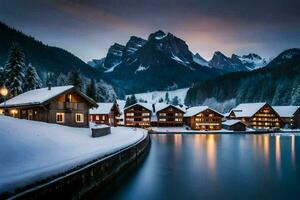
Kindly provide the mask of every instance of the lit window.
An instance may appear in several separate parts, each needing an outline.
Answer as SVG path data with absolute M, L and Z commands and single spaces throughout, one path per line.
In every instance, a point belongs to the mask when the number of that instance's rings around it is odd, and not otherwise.
M 126 113 L 126 116 L 134 116 L 134 113 Z
M 75 119 L 76 123 L 83 123 L 84 121 L 84 114 L 80 113 L 76 113 L 75 115 Z
M 96 115 L 96 120 L 99 121 L 100 117 L 99 119 L 99 115 Z
M 160 116 L 166 116 L 166 113 L 159 113 Z
M 150 113 L 142 113 L 142 116 L 150 116 Z
M 166 121 L 165 117 L 164 119 L 159 119 L 159 121 Z
M 105 115 L 103 115 L 102 118 L 102 120 L 105 120 Z
M 149 118 L 143 118 L 143 121 L 149 121 Z
M 64 123 L 65 121 L 65 113 L 56 113 L 56 122 L 59 123 Z
M 175 118 L 175 121 L 180 122 L 183 120 L 180 118 Z

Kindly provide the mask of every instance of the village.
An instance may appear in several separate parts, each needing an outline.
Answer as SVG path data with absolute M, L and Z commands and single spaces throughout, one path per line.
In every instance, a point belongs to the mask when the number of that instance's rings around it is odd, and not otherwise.
M 135 103 L 129 106 L 125 106 L 125 100 L 116 100 L 110 103 L 97 103 L 73 86 L 66 86 L 52 87 L 49 85 L 48 87 L 29 91 L 7 100 L 0 104 L 0 113 L 15 118 L 53 123 L 74 127 L 89 127 L 91 123 L 98 125 L 134 127 L 139 127 L 151 130 L 156 127 L 165 127 L 165 129 L 159 129 L 169 133 L 169 128 L 175 128 L 175 132 L 183 133 L 187 131 L 215 132 L 228 131 L 246 132 L 250 130 L 252 132 L 275 132 L 273 131 L 300 129 L 300 110 L 299 106 L 272 106 L 266 102 L 260 103 L 244 103 L 240 104 L 227 113 L 221 113 L 207 106 L 197 106 L 193 107 L 179 106 L 163 103 L 157 103 L 153 104 L 147 103 Z M 6 96 L 8 92 L 6 88 L 2 88 L 1 91 L 2 96 Z

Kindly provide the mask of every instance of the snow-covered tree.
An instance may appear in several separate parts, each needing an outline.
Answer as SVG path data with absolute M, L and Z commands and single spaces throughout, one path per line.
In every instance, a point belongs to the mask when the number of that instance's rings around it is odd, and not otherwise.
M 41 87 L 42 86 L 40 77 L 38 75 L 36 71 L 35 67 L 33 67 L 30 63 L 26 71 L 25 75 L 24 90 L 27 91 L 37 89 Z
M 172 104 L 176 106 L 179 105 L 179 100 L 178 96 L 175 96 L 172 100 Z
M 5 65 L 4 70 L 5 83 L 4 83 L 9 90 L 10 91 L 9 96 L 12 97 L 20 94 L 23 93 L 23 84 L 25 80 L 24 78 L 25 62 L 25 56 L 22 50 L 18 45 L 14 43 L 11 47 L 9 54 L 8 59 Z
M 128 97 L 126 98 L 125 107 L 127 107 L 131 105 L 130 97 Z
M 78 89 L 81 90 L 83 89 L 83 84 L 80 72 L 79 70 L 74 70 L 68 73 L 68 81 L 67 81 L 69 85 L 72 85 Z
M 56 85 L 59 86 L 63 86 L 67 85 L 68 81 L 68 80 L 67 76 L 62 73 L 60 73 L 56 80 Z
M 111 102 L 115 100 L 117 96 L 112 86 L 106 83 L 102 80 L 100 80 L 100 81 L 96 83 L 97 93 L 97 99 L 95 99 L 99 102 Z
M 97 93 L 96 84 L 94 79 L 91 79 L 90 83 L 87 85 L 86 93 L 87 95 L 88 96 L 93 99 L 96 100 L 97 100 Z

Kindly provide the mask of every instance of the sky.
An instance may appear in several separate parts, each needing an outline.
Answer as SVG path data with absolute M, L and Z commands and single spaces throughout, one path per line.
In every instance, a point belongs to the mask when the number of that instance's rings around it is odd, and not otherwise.
M 185 40 L 192 52 L 197 53 L 209 60 L 215 51 L 220 51 L 229 56 L 234 53 L 240 55 L 250 53 L 256 53 L 267 58 L 274 57 L 281 52 L 289 48 L 300 48 L 300 0 L 0 0 L 0 21 L 24 32 L 49 45 L 66 49 L 85 61 L 105 56 L 109 47 L 115 43 L 126 44 L 130 36 L 134 35 L 147 39 L 150 33 L 160 30 L 171 33 Z

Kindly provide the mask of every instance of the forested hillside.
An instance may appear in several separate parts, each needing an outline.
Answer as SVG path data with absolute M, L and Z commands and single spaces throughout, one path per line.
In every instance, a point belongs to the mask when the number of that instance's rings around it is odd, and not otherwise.
M 264 68 L 252 71 L 253 72 L 238 72 L 226 74 L 225 75 L 195 84 L 188 92 L 185 101 L 186 105 L 197 105 L 201 104 L 206 100 L 210 98 L 214 98 L 219 102 L 223 102 L 227 100 L 235 99 L 235 103 L 246 102 L 260 102 L 265 101 L 275 105 L 300 105 L 300 49 L 289 49 L 279 55 Z

